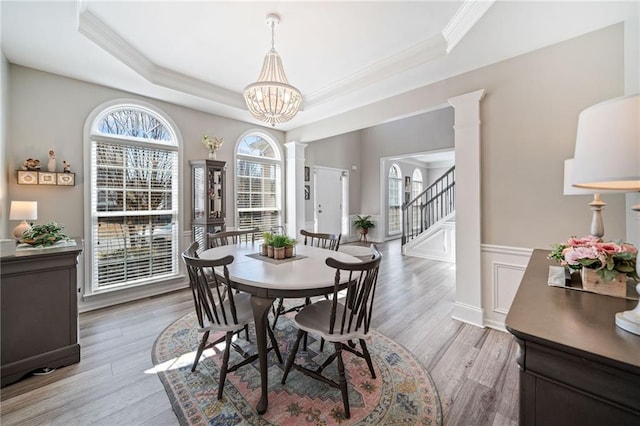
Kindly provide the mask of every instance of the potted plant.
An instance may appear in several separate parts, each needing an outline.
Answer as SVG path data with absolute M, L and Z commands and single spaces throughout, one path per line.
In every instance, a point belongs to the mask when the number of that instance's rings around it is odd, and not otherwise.
M 271 244 L 271 240 L 273 236 L 271 232 L 264 232 L 263 235 L 263 243 L 261 247 L 261 254 L 264 256 L 268 256 L 268 248 Z
M 285 258 L 285 246 L 287 242 L 288 236 L 279 234 L 273 236 L 271 240 L 271 244 L 273 247 L 273 258 L 278 260 Z
M 39 225 L 34 225 L 28 230 L 23 233 L 23 237 L 19 242 L 38 247 L 44 247 L 51 246 L 60 241 L 66 241 L 70 238 L 62 232 L 65 227 L 54 222 L 48 222 L 50 223 Z
M 371 219 L 371 215 L 362 216 L 358 215 L 357 214 L 357 218 L 353 223 L 356 228 L 360 230 L 360 234 L 363 235 L 367 235 L 368 233 L 368 229 L 375 227 L 375 225 Z
M 285 244 L 285 258 L 290 258 L 294 256 L 294 246 L 297 244 L 297 240 L 295 238 L 287 237 Z

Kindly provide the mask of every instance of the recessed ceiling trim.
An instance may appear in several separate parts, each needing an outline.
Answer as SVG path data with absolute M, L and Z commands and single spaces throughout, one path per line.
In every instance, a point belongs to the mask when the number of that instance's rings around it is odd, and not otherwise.
M 241 94 L 232 91 L 205 81 L 188 76 L 157 65 L 136 49 L 101 20 L 87 9 L 86 5 L 79 4 L 78 11 L 78 31 L 145 79 L 151 83 L 193 95 L 235 108 L 246 110 L 246 106 Z
M 343 94 L 360 89 L 397 74 L 446 55 L 447 43 L 443 36 L 439 34 L 382 60 L 316 91 L 304 96 L 304 104 L 309 108 Z
M 446 53 L 450 53 L 462 39 L 488 10 L 496 0 L 465 0 L 452 19 L 442 31 L 442 35 L 446 39 L 448 44 Z

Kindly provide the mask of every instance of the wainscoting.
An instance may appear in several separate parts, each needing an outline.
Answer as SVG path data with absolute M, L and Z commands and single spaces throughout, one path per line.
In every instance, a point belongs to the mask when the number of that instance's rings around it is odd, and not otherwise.
M 492 245 L 482 245 L 481 251 L 482 271 L 482 304 L 484 312 L 484 326 L 505 331 L 504 321 L 517 291 L 521 280 L 532 253 L 531 249 Z

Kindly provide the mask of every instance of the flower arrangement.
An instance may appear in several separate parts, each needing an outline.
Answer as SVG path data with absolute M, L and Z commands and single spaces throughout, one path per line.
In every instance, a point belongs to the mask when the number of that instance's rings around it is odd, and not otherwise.
M 223 138 L 219 138 L 213 137 L 210 136 L 205 133 L 203 136 L 202 141 L 203 145 L 205 145 L 209 151 L 216 151 L 220 149 L 224 143 L 224 142 Z
M 562 243 L 553 245 L 553 249 L 548 257 L 557 261 L 573 270 L 579 270 L 583 268 L 595 269 L 603 282 L 609 282 L 613 280 L 621 273 L 636 281 L 640 280 L 636 272 L 636 260 L 639 249 L 628 243 L 603 242 L 599 237 L 587 236 L 582 238 L 573 237 Z

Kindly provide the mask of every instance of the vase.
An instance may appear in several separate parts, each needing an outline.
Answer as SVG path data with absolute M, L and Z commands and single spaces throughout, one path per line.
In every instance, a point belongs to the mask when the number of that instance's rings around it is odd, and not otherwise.
M 285 252 L 284 257 L 286 258 L 290 258 L 294 257 L 294 246 L 285 246 Z
M 272 246 L 267 246 L 267 255 L 269 258 L 273 258 L 274 256 L 274 247 Z
M 283 247 L 275 247 L 274 250 L 274 259 L 279 260 L 281 260 L 285 258 L 285 248 Z
M 268 256 L 268 245 L 266 244 L 262 244 L 261 247 L 261 255 L 264 256 Z
M 627 278 L 626 274 L 619 273 L 614 280 L 605 283 L 595 269 L 583 268 L 580 271 L 582 281 L 583 289 L 590 292 L 607 295 L 618 297 L 626 297 L 626 290 Z
M 208 158 L 211 160 L 216 160 L 217 158 L 216 151 L 217 150 L 213 149 L 209 151 Z

